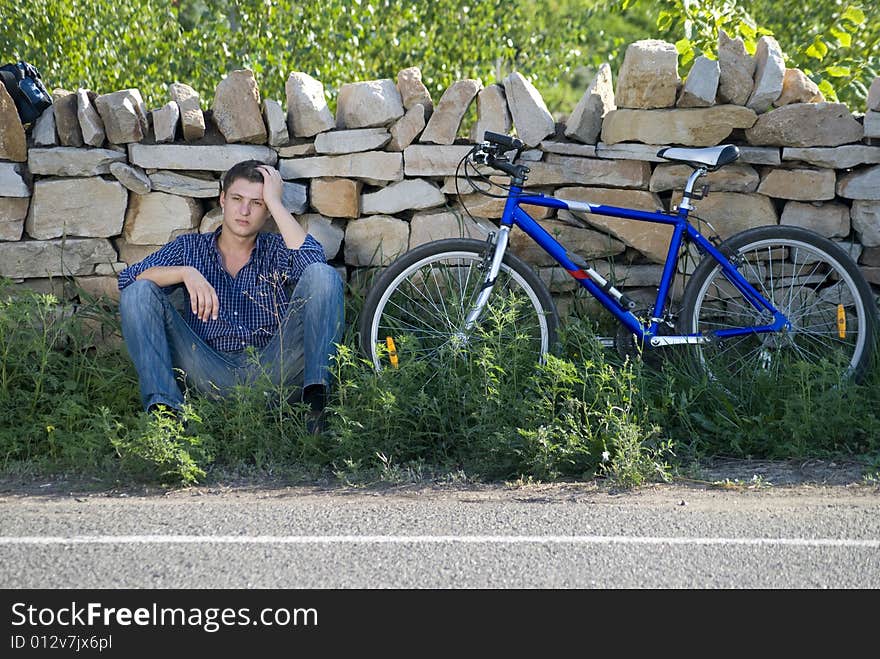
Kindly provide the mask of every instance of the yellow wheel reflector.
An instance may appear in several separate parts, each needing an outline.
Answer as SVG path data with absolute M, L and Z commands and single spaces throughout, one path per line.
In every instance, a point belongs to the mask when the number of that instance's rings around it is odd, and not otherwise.
M 398 368 L 398 357 L 395 342 L 391 336 L 386 336 L 386 344 L 391 365 L 395 368 Z
M 843 339 L 846 338 L 846 317 L 843 304 L 838 304 L 837 309 L 837 326 L 839 338 Z

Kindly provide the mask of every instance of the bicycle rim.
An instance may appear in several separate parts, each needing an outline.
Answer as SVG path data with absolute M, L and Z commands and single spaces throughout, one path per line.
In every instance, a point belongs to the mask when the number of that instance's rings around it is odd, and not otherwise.
M 776 377 L 797 362 L 832 365 L 844 379 L 861 370 L 867 352 L 873 323 L 867 316 L 871 312 L 853 276 L 840 261 L 818 246 L 797 238 L 774 237 L 754 241 L 736 249 L 742 260 L 739 270 L 754 287 L 790 320 L 793 329 L 786 332 L 748 335 L 718 340 L 698 346 L 696 350 L 700 363 L 715 380 L 720 377 L 736 379 L 756 371 Z M 691 318 L 693 331 L 706 334 L 719 330 L 769 324 L 773 317 L 751 306 L 725 277 L 719 265 L 705 279 L 697 292 Z
M 536 364 L 549 349 L 552 331 L 548 319 L 551 310 L 545 309 L 538 294 L 524 276 L 506 263 L 502 265 L 491 296 L 476 326 L 467 331 L 465 320 L 483 286 L 485 278 L 485 261 L 482 254 L 462 250 L 444 252 L 426 256 L 407 267 L 390 282 L 379 299 L 369 327 L 369 337 L 373 362 L 377 368 L 409 359 L 435 360 L 445 356 L 466 356 L 481 346 L 510 347 Z M 388 351 L 395 351 L 394 360 L 389 359 Z

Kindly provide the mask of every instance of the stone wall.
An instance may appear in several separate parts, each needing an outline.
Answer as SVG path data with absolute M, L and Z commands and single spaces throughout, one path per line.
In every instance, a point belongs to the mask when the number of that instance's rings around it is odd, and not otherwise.
M 655 154 L 664 145 L 740 144 L 741 161 L 707 177 L 713 193 L 695 206 L 723 238 L 748 227 L 778 223 L 806 226 L 842 244 L 857 259 L 871 284 L 880 285 L 880 128 L 880 79 L 874 81 L 863 113 L 826 101 L 802 72 L 786 68 L 777 42 L 763 37 L 754 58 L 722 32 L 718 61 L 698 57 L 685 81 L 679 79 L 675 46 L 654 40 L 631 43 L 615 82 L 604 64 L 567 118 L 555 122 L 536 88 L 518 72 L 486 87 L 479 79 L 453 83 L 435 103 L 415 66 L 398 72 L 397 78 L 349 83 L 339 89 L 335 116 L 329 111 L 322 83 L 301 72 L 289 74 L 285 104 L 262 98 L 251 70 L 233 71 L 218 84 L 208 111 L 194 90 L 184 83 L 169 84 L 169 103 L 149 111 L 136 88 L 98 94 L 88 90 L 53 90 L 54 104 L 33 126 L 22 127 L 7 92 L 0 87 L 0 275 L 32 288 L 56 290 L 71 277 L 87 291 L 116 296 L 116 273 L 181 233 L 212 230 L 219 224 L 219 178 L 230 165 L 251 157 L 278 167 L 285 182 L 284 198 L 288 208 L 323 245 L 328 258 L 352 284 L 405 251 L 432 239 L 463 235 L 484 237 L 502 212 L 502 200 L 480 196 L 459 180 L 467 215 L 456 196 L 456 166 L 484 130 L 516 134 L 528 145 L 529 189 L 567 198 L 653 210 L 676 205 L 690 168 L 661 161 Z M 571 249 L 609 273 L 633 296 L 653 297 L 669 233 L 666 227 L 587 215 L 588 229 L 566 212 L 535 208 L 533 214 Z M 577 286 L 529 241 L 514 233 L 511 248 L 536 267 L 561 301 Z M 461 125 L 473 103 L 476 117 L 471 127 Z

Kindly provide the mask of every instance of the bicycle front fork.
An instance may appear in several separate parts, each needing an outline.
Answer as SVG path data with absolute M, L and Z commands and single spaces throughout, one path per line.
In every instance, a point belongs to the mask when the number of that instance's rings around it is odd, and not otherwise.
M 470 331 L 480 316 L 491 294 L 498 276 L 508 244 L 510 227 L 501 226 L 495 240 L 494 250 L 479 294 L 473 306 L 466 317 L 464 331 Z M 488 240 L 491 245 L 492 236 Z

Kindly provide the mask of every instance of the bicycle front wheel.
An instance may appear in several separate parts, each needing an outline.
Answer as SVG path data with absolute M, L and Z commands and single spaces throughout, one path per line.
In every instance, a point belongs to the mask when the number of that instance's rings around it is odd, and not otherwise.
M 743 231 L 725 242 L 722 248 L 744 277 L 791 322 L 791 330 L 773 333 L 753 333 L 722 339 L 715 339 L 694 348 L 695 361 L 714 379 L 721 377 L 736 379 L 757 371 L 777 376 L 796 362 L 831 365 L 839 378 L 860 380 L 869 364 L 874 348 L 876 325 L 876 304 L 868 284 L 851 257 L 831 241 L 813 232 L 798 227 L 772 226 Z M 718 330 L 753 327 L 772 323 L 771 313 L 753 307 L 727 279 L 718 263 L 707 257 L 698 266 L 684 291 L 680 333 L 709 335 Z
M 485 242 L 466 239 L 448 239 L 425 244 L 407 253 L 388 266 L 372 287 L 365 301 L 359 325 L 361 348 L 377 369 L 409 359 L 433 360 L 445 353 L 466 355 L 476 347 L 490 342 L 497 347 L 508 345 L 536 364 L 550 350 L 555 341 L 558 318 L 550 293 L 532 269 L 512 254 L 506 254 L 489 300 L 475 326 L 466 329 L 465 321 L 484 285 L 493 248 Z

